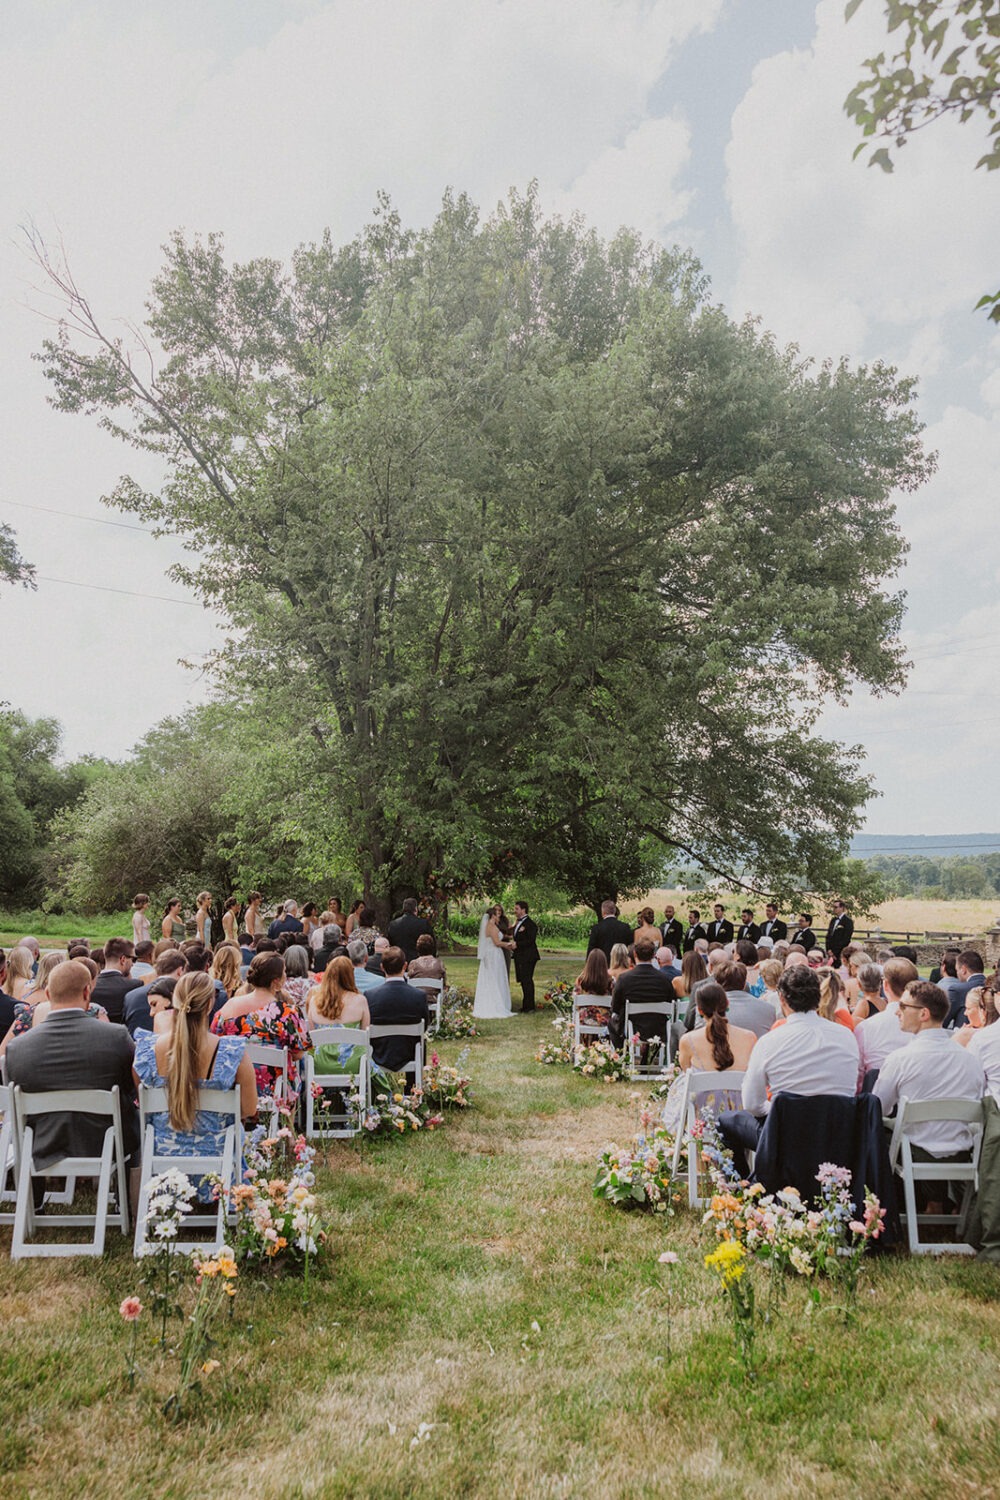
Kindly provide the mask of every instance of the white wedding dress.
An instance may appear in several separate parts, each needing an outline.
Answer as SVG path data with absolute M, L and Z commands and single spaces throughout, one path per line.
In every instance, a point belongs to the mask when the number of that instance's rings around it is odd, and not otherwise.
M 484 916 L 481 923 L 477 951 L 479 963 L 473 1010 L 473 1016 L 480 1019 L 506 1018 L 512 1014 L 511 993 L 503 949 L 495 944 L 486 932 L 488 916 Z

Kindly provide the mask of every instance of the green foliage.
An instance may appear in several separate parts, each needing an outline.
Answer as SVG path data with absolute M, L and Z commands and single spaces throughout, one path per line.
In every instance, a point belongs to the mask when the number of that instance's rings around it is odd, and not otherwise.
M 468 199 L 448 196 L 430 228 L 408 232 L 384 199 L 368 231 L 338 251 L 327 238 L 296 253 L 287 271 L 269 259 L 228 265 L 220 238 L 171 240 L 150 301 L 149 331 L 165 355 L 149 384 L 123 344 L 104 333 L 66 270 L 35 250 L 67 302 L 67 322 L 41 355 L 57 408 L 93 414 L 126 440 L 165 459 L 169 477 L 157 494 L 124 479 L 109 502 L 182 539 L 192 560 L 176 572 L 233 624 L 233 641 L 216 662 L 227 686 L 258 713 L 277 783 L 239 769 L 229 784 L 259 789 L 253 817 L 212 845 L 227 868 L 274 873 L 268 838 L 330 870 L 357 871 L 383 913 L 409 890 L 461 897 L 534 876 L 585 899 L 641 887 L 667 857 L 726 875 L 737 866 L 775 890 L 803 882 L 822 890 L 870 790 L 859 752 L 811 736 L 819 707 L 861 681 L 881 690 L 901 685 L 900 597 L 884 588 L 904 554 L 890 495 L 927 475 L 909 383 L 885 367 L 809 366 L 749 323 L 734 325 L 708 298 L 698 265 L 622 232 L 607 244 L 577 221 L 542 220 L 534 192 L 512 198 L 484 223 Z M 270 813 L 274 783 L 283 789 L 275 828 Z
M 934 856 L 908 855 L 876 855 L 866 861 L 894 894 L 932 899 L 980 899 L 1000 896 L 1000 853 L 989 853 L 983 855 L 939 858 Z
M 854 155 L 869 150 L 868 164 L 889 173 L 894 169 L 893 150 L 900 151 L 912 134 L 946 115 L 963 123 L 975 118 L 986 125 L 988 148 L 974 164 L 990 171 L 1000 168 L 1000 8 L 995 0 L 916 0 L 912 3 L 884 0 L 889 36 L 896 34 L 897 50 L 887 59 L 885 51 L 865 62 L 867 73 L 845 100 L 845 110 L 859 125 L 863 138 Z M 990 308 L 989 319 L 1000 322 L 1000 294 L 984 294 L 976 308 Z M 859 10 L 862 0 L 850 0 L 845 9 L 848 21 Z M 873 137 L 891 143 L 868 150 Z
M 19 583 L 26 587 L 35 588 L 35 569 L 33 565 L 26 563 L 19 553 L 15 534 L 12 528 L 5 524 L 0 524 L 0 581 Z
M 78 800 L 90 782 L 102 773 L 102 763 L 88 760 L 65 766 L 57 764 L 61 730 L 54 718 L 32 720 L 19 712 L 0 706 L 0 846 L 4 850 L 0 870 L 0 901 L 19 903 L 37 901 L 44 889 L 53 830 L 59 814 Z

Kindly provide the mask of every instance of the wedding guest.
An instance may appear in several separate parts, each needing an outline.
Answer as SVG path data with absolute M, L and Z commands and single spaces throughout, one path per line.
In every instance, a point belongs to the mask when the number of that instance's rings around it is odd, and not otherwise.
M 353 936 L 356 928 L 360 925 L 360 919 L 361 913 L 364 908 L 364 904 L 363 900 L 359 899 L 354 901 L 351 905 L 344 929 L 345 935 L 349 937 Z
M 919 978 L 917 968 L 907 959 L 890 957 L 883 966 L 883 987 L 888 1001 L 882 1012 L 858 1023 L 854 1034 L 859 1048 L 862 1077 L 880 1068 L 892 1052 L 908 1044 L 912 1037 L 901 1028 L 899 1005 L 907 986 Z
M 783 1015 L 777 986 L 783 967 L 781 961 L 769 958 L 761 962 L 759 971 L 765 987 L 759 997 L 771 1006 L 777 1020 Z
M 638 1003 L 669 1003 L 674 999 L 672 983 L 653 963 L 656 947 L 652 940 L 642 939 L 634 945 L 635 967 L 617 980 L 613 988 L 611 1014 L 608 1022 L 612 1042 L 619 1048 L 625 1040 L 625 1007 L 628 1000 Z M 633 1024 L 634 1032 L 646 1041 L 657 1037 L 667 1041 L 664 1022 L 657 1014 L 637 1015 Z
M 3 949 L 0 949 L 0 1031 L 5 1036 L 17 1016 L 17 1003 L 12 995 L 6 990 L 7 977 L 7 957 Z
M 244 926 L 251 939 L 256 939 L 263 936 L 263 920 L 260 909 L 263 896 L 259 891 L 254 891 L 250 894 L 244 918 Z
M 8 957 L 6 986 L 7 992 L 16 1001 L 23 1001 L 32 988 L 34 965 L 34 960 L 30 950 L 20 944 L 10 950 Z
M 306 1019 L 310 1029 L 334 1025 L 366 1030 L 371 1022 L 367 1000 L 354 986 L 355 971 L 350 958 L 341 956 L 332 959 L 325 968 L 320 982 L 311 989 L 306 1006 Z M 365 1048 L 346 1045 L 322 1045 L 314 1051 L 314 1066 L 318 1073 L 336 1073 L 357 1074 Z
M 312 965 L 314 972 L 318 974 L 322 973 L 331 959 L 335 957 L 347 956 L 347 951 L 339 925 L 331 921 L 322 928 L 322 942 L 319 948 L 314 953 Z
M 747 971 L 745 987 L 748 993 L 758 998 L 763 994 L 764 984 L 759 972 L 757 947 L 755 942 L 745 939 L 736 939 L 734 950 L 734 958 L 743 965 Z
M 883 975 L 881 966 L 867 961 L 856 968 L 856 978 L 858 994 L 852 1013 L 856 1027 L 860 1022 L 884 1011 L 886 1004 L 886 999 L 882 992 Z
M 224 941 L 238 946 L 238 902 L 236 896 L 231 896 L 225 901 L 221 922 Z
M 967 1047 L 973 1036 L 979 1031 L 993 1024 L 997 1018 L 994 983 L 988 982 L 985 986 L 972 989 L 965 998 L 966 1025 L 953 1032 L 956 1042 Z
M 403 949 L 408 963 L 413 961 L 418 955 L 417 941 L 420 936 L 433 936 L 433 931 L 427 919 L 418 915 L 418 903 L 415 898 L 409 897 L 403 901 L 401 914 L 390 922 L 387 935 L 390 943 Z
M 218 1035 L 239 1036 L 268 1045 L 284 1048 L 287 1054 L 289 1090 L 292 1097 L 297 1096 L 300 1085 L 298 1061 L 311 1046 L 305 1022 L 297 1005 L 284 995 L 285 960 L 275 953 L 258 953 L 252 962 L 247 977 L 247 991 L 229 1000 L 211 1019 L 211 1029 Z M 256 1069 L 258 1093 L 273 1095 L 276 1072 L 265 1064 Z
M 211 969 L 211 977 L 222 985 L 227 999 L 232 998 L 242 984 L 242 955 L 238 945 L 227 942 L 219 945 L 213 957 Z
M 161 937 L 170 938 L 179 944 L 184 941 L 186 933 L 185 926 L 181 913 L 182 904 L 179 898 L 173 898 L 167 903 L 161 923 Z
M 678 999 L 693 998 L 695 987 L 708 978 L 708 968 L 706 958 L 695 949 L 683 954 L 681 976 L 672 980 L 673 995 Z
M 426 1027 L 430 1015 L 425 994 L 407 982 L 405 975 L 405 956 L 400 948 L 390 946 L 385 949 L 382 960 L 385 978 L 382 984 L 365 995 L 372 1025 L 408 1025 L 423 1021 Z M 415 1056 L 415 1051 L 420 1042 L 410 1036 L 390 1036 L 374 1040 L 372 1047 L 373 1061 L 386 1071 L 399 1073 Z
M 574 986 L 574 993 L 579 996 L 593 997 L 607 1000 L 607 1004 L 584 1007 L 579 1012 L 580 1020 L 589 1025 L 608 1025 L 610 1020 L 610 1003 L 614 985 L 610 975 L 608 963 L 602 950 L 594 949 L 588 955 L 583 969 L 577 977 Z M 660 929 L 656 929 L 658 938 Z
M 139 1029 L 154 1030 L 153 1004 L 150 998 L 152 990 L 164 979 L 176 980 L 187 971 L 187 960 L 178 948 L 165 953 L 156 961 L 154 978 L 147 983 L 129 992 L 124 1000 L 123 1022 L 132 1038 Z
M 384 977 L 383 958 L 389 947 L 388 939 L 380 935 L 374 939 L 373 949 L 366 965 L 369 972 Z M 359 936 L 358 941 L 365 940 Z
M 270 939 L 277 939 L 282 933 L 289 932 L 297 934 L 303 932 L 303 925 L 298 916 L 298 906 L 296 901 L 290 899 L 285 901 L 281 910 L 281 914 L 270 923 L 267 934 Z
M 302 932 L 308 948 L 312 934 L 321 926 L 317 907 L 315 902 L 309 901 L 303 906 L 301 914 Z
M 951 1007 L 947 996 L 936 986 L 919 979 L 908 984 L 899 1005 L 900 1025 L 910 1044 L 886 1057 L 872 1091 L 880 1099 L 885 1117 L 894 1115 L 900 1100 L 925 1101 L 940 1099 L 980 1100 L 984 1094 L 985 1080 L 982 1059 L 976 1052 L 955 1045 L 955 1039 L 943 1028 Z M 960 1121 L 937 1120 L 918 1123 L 908 1132 L 912 1151 L 918 1160 L 966 1157 L 974 1142 L 968 1125 Z
M 155 973 L 153 961 L 154 945 L 151 940 L 147 940 L 134 946 L 135 956 L 130 975 L 142 983 Z
M 367 968 L 368 956 L 367 946 L 360 940 L 353 938 L 347 943 L 347 955 L 354 967 L 354 977 L 353 990 L 364 993 L 378 987 L 383 981 L 384 976 L 374 973 Z
M 846 993 L 844 985 L 835 969 L 831 968 L 822 968 L 818 970 L 820 981 L 820 996 L 819 1013 L 822 1018 L 835 1021 L 853 1031 L 854 1022 L 846 1003 Z
M 315 986 L 315 980 L 310 974 L 309 956 L 305 947 L 297 944 L 289 947 L 284 954 L 286 978 L 284 988 L 285 994 L 291 996 L 299 1007 L 303 1008 L 309 994 Z
M 375 952 L 376 939 L 382 936 L 378 928 L 374 908 L 363 906 L 360 910 L 357 922 L 351 934 L 357 939 L 365 942 L 369 955 Z
M 151 936 L 151 930 L 147 910 L 150 900 L 148 894 L 140 893 L 135 896 L 133 903 L 134 910 L 132 917 L 133 939 L 136 948 L 150 940 Z
M 37 1007 L 44 1002 L 48 1010 L 48 981 L 53 970 L 61 963 L 67 961 L 67 954 L 57 951 L 46 953 L 40 960 L 33 988 L 26 994 L 24 999 L 15 1004 L 13 1019 L 8 1028 L 4 1028 L 0 1019 L 0 1057 L 5 1054 L 7 1045 L 12 1038 L 31 1029 Z M 0 1015 L 4 1009 L 0 1007 Z
M 409 979 L 426 978 L 437 979 L 446 984 L 446 971 L 444 965 L 436 953 L 436 943 L 432 933 L 421 933 L 416 940 L 417 956 L 407 965 L 407 975 Z
M 309 935 L 309 946 L 314 956 L 324 946 L 325 936 L 325 930 L 327 926 L 335 927 L 342 933 L 342 925 L 335 917 L 332 911 L 328 909 L 321 914 L 317 924 Z
M 950 1028 L 959 1028 L 965 1024 L 964 1002 L 966 995 L 973 989 L 985 985 L 984 965 L 982 957 L 976 950 L 966 949 L 959 954 L 956 963 L 957 986 L 952 987 L 949 995 L 950 1005 L 950 1012 L 946 1025 Z
M 111 1021 L 120 1024 L 124 1013 L 124 998 L 130 990 L 141 986 L 143 979 L 132 977 L 131 971 L 135 956 L 132 941 L 122 938 L 112 938 L 105 944 L 103 969 L 93 987 L 92 999 L 105 1008 Z
M 150 1028 L 156 1035 L 170 1029 L 173 1019 L 172 998 L 180 976 L 161 977 L 154 980 L 149 987 L 148 996 L 148 1009 L 151 1022 Z M 136 1032 L 130 1032 L 134 1041 Z
M 745 1070 L 757 1039 L 756 1034 L 749 1029 L 730 1024 L 728 1014 L 730 997 L 722 986 L 711 980 L 699 986 L 696 1005 L 703 1024 L 680 1038 L 677 1060 L 682 1071 L 693 1067 L 697 1071 L 725 1071 L 729 1069 Z
M 613 983 L 631 968 L 632 964 L 628 947 L 623 944 L 615 944 L 611 950 L 610 961 L 608 966 L 609 976 Z
M 633 941 L 633 930 L 618 918 L 616 903 L 610 899 L 602 903 L 600 921 L 592 925 L 589 933 L 587 950 L 588 954 L 596 949 L 602 951 L 606 959 L 610 959 L 612 948 L 617 944 L 622 944 L 628 947 Z M 658 933 L 653 950 L 660 944 Z
M 746 986 L 747 971 L 743 964 L 725 958 L 714 966 L 713 980 L 727 993 L 727 1008 L 730 1025 L 751 1031 L 757 1038 L 765 1035 L 775 1023 L 772 1006 L 748 993 Z M 702 1024 L 696 1003 L 701 991 L 700 985 L 695 994 L 696 1006 L 689 1013 L 687 1031 Z

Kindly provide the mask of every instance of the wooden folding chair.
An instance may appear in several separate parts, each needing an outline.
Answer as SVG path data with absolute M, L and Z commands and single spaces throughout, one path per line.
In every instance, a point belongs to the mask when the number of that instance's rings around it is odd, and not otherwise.
M 110 1090 L 71 1089 L 28 1093 L 18 1086 L 12 1089 L 15 1173 L 17 1182 L 11 1253 L 12 1259 L 31 1257 L 102 1256 L 109 1222 L 128 1234 L 129 1216 L 126 1161 L 123 1142 L 119 1091 L 117 1085 Z M 34 1163 L 34 1120 L 46 1114 L 78 1114 L 108 1119 L 99 1156 L 66 1156 L 40 1170 Z M 39 1216 L 34 1208 L 33 1181 L 53 1176 L 67 1178 L 67 1190 L 79 1176 L 97 1179 L 97 1200 L 93 1214 Z M 37 1242 L 33 1237 L 41 1229 L 91 1228 L 94 1236 L 87 1242 Z
M 314 1050 L 305 1055 L 305 1132 L 308 1138 L 353 1138 L 361 1129 L 365 1112 L 370 1104 L 371 1048 L 368 1031 L 332 1025 L 317 1028 L 310 1032 Z M 347 1045 L 364 1048 L 357 1074 L 318 1072 L 315 1061 L 315 1051 L 322 1047 Z M 341 1111 L 317 1110 L 313 1096 L 313 1086 L 340 1091 L 348 1099 L 357 1090 L 358 1108 L 352 1111 L 349 1101 Z

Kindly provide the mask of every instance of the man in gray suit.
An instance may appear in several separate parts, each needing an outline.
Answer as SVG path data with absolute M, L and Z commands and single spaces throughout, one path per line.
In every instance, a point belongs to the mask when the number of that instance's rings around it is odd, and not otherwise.
M 47 984 L 52 1009 L 44 1022 L 10 1041 L 6 1055 L 9 1082 L 31 1093 L 65 1089 L 111 1089 L 118 1084 L 124 1148 L 130 1165 L 138 1165 L 139 1132 L 132 1067 L 134 1048 L 125 1027 L 86 1014 L 93 982 L 88 967 L 71 959 L 54 968 Z M 42 1170 L 65 1156 L 100 1156 L 108 1120 L 82 1113 L 39 1115 L 34 1122 L 34 1165 Z

